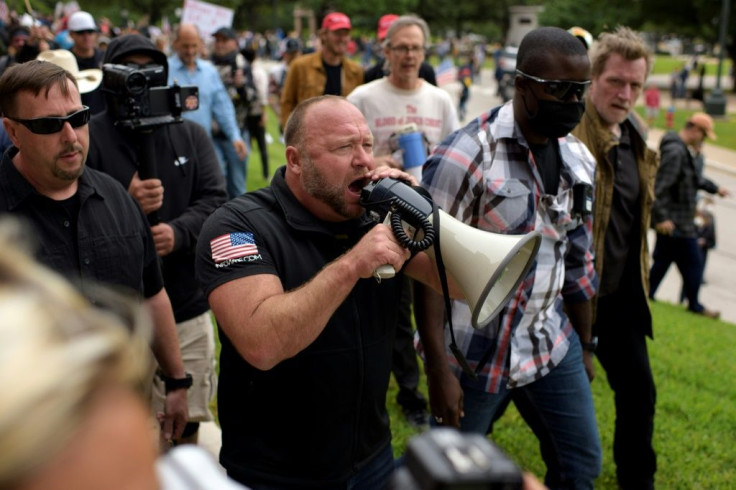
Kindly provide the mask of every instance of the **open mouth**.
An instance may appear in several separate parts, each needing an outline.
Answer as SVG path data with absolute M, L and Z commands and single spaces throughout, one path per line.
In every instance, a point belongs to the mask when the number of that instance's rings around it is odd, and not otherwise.
M 356 193 L 360 193 L 363 188 L 364 187 L 369 183 L 369 179 L 365 178 L 359 178 L 350 183 L 348 187 L 351 192 Z

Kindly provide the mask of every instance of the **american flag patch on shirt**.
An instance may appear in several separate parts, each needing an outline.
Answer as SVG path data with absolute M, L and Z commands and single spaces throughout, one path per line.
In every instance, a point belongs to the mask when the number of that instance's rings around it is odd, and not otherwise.
M 255 243 L 253 234 L 249 232 L 233 232 L 218 237 L 211 240 L 210 243 L 212 254 L 212 258 L 217 264 L 225 261 L 258 254 L 258 249 Z

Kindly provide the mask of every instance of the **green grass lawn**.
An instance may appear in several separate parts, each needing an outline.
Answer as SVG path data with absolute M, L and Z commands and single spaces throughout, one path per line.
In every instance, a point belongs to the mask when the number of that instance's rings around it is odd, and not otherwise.
M 681 69 L 683 65 L 690 61 L 691 57 L 687 56 L 679 57 L 674 57 L 667 55 L 657 54 L 655 57 L 652 72 L 654 74 L 668 74 L 672 73 L 673 69 Z M 710 57 L 707 58 L 702 56 L 698 58 L 700 62 L 705 62 L 706 68 L 706 75 L 717 75 L 718 59 Z M 722 76 L 729 76 L 731 65 L 731 60 L 728 58 L 724 58 L 722 68 Z M 691 76 L 696 76 L 696 73 L 691 73 Z
M 687 313 L 683 307 L 657 302 L 652 305 L 656 341 L 649 343 L 652 367 L 658 392 L 657 410 L 654 442 L 658 457 L 657 487 L 665 489 L 736 489 L 736 389 L 734 385 L 734 358 L 736 354 L 736 326 Z M 512 405 L 497 425 L 493 438 L 521 467 L 543 478 L 545 468 L 540 456 L 536 439 Z M 614 419 L 613 395 L 607 384 L 604 371 L 597 365 L 597 376 L 592 385 L 604 453 L 602 474 L 596 484 L 599 489 L 616 489 L 615 468 L 612 459 L 612 439 Z M 387 398 L 394 439 L 394 453 L 403 454 L 407 441 L 418 432 L 407 424 L 395 400 L 396 386 L 393 380 Z M 278 142 L 278 127 L 274 114 L 270 113 L 268 128 L 274 140 L 269 147 L 272 172 L 284 162 L 283 145 Z M 262 177 L 259 157 L 255 149 L 249 161 L 248 190 L 252 191 L 267 184 Z M 727 140 L 736 145 L 727 133 L 735 133 L 730 118 L 727 123 L 718 122 L 719 145 Z M 681 127 L 688 113 L 679 110 L 675 117 L 675 127 Z M 727 124 L 728 131 L 720 124 Z
M 268 145 L 269 165 L 270 174 L 273 175 L 274 171 L 285 163 L 284 145 L 279 143 L 279 139 L 278 118 L 272 110 L 268 107 L 267 126 L 267 130 L 273 139 L 273 143 Z M 261 156 L 255 140 L 253 140 L 248 164 L 247 181 L 247 191 L 252 191 L 268 185 L 268 180 L 263 178 Z
M 725 117 L 714 118 L 715 124 L 715 131 L 718 138 L 715 142 L 708 141 L 709 144 L 713 144 L 736 151 L 736 114 L 726 114 Z M 678 107 L 674 110 L 673 127 L 676 131 L 683 127 L 687 119 L 695 112 L 703 110 L 697 101 L 691 101 L 690 105 L 691 109 L 686 109 Z M 668 107 L 661 107 L 659 113 L 651 127 L 664 130 L 668 129 L 666 120 Z M 645 119 L 645 112 L 642 99 L 636 109 L 637 113 Z
M 736 391 L 733 380 L 736 339 L 736 326 L 687 313 L 684 308 L 656 301 L 652 306 L 656 341 L 649 343 L 651 363 L 657 388 L 657 407 L 654 442 L 658 457 L 657 487 L 665 489 L 730 489 L 736 487 L 736 446 Z M 537 440 L 512 405 L 495 426 L 493 440 L 523 468 L 543 478 L 545 467 L 539 453 Z M 596 483 L 598 489 L 616 489 L 615 468 L 612 459 L 613 429 L 615 417 L 612 392 L 608 386 L 603 370 L 596 360 L 596 378 L 592 385 L 603 451 L 603 471 Z M 395 454 L 402 454 L 408 440 L 418 432 L 408 425 L 395 401 L 396 386 L 393 381 L 388 395 Z

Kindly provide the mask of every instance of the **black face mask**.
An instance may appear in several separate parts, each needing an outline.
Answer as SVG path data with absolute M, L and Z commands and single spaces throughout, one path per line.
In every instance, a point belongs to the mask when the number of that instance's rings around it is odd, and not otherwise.
M 541 100 L 535 95 L 537 102 L 537 113 L 532 116 L 529 112 L 524 98 L 524 104 L 528 119 L 530 125 L 534 131 L 548 138 L 560 138 L 570 133 L 579 123 L 585 111 L 585 105 L 584 101 L 572 102 L 563 102 L 554 100 Z

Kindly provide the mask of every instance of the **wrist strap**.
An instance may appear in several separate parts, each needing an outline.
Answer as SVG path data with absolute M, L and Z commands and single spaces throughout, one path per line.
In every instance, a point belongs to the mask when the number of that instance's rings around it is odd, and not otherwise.
M 436 237 L 434 241 L 435 259 L 442 288 L 447 320 L 449 326 L 451 341 L 449 348 L 460 365 L 464 373 L 473 379 L 477 379 L 479 373 L 490 357 L 493 349 L 489 349 L 478 364 L 475 371 L 472 370 L 467 360 L 456 344 L 452 319 L 452 308 L 447 281 L 445 269 L 442 257 L 440 242 L 440 218 L 439 209 L 433 201 L 433 225 L 436 231 Z
M 186 372 L 184 378 L 173 378 L 166 375 L 159 369 L 157 372 L 157 376 L 163 381 L 165 389 L 166 394 L 172 391 L 180 389 L 189 389 L 193 384 L 193 378 L 191 373 Z

